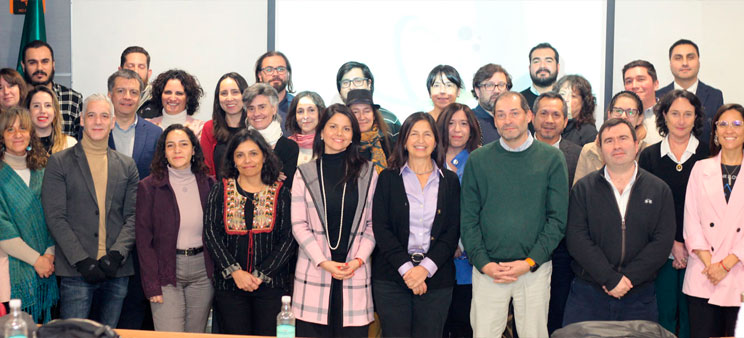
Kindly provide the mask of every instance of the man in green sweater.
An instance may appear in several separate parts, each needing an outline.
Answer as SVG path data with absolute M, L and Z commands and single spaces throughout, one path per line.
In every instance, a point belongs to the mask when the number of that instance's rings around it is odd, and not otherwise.
M 503 93 L 496 99 L 494 111 L 495 125 L 502 138 L 476 150 L 471 154 L 464 171 L 461 196 L 461 229 L 462 241 L 473 265 L 473 297 L 471 315 L 474 337 L 501 337 L 505 327 L 509 303 L 513 300 L 517 331 L 522 337 L 548 337 L 547 320 L 550 276 L 552 271 L 551 254 L 564 235 L 568 202 L 568 183 L 565 159 L 559 150 L 541 142 L 535 142 L 527 128 L 533 116 L 525 99 L 521 94 L 512 91 Z

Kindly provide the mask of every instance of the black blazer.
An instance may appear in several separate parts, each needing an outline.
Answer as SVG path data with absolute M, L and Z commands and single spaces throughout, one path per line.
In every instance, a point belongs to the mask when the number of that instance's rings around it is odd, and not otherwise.
M 570 192 L 570 187 L 573 183 L 578 160 L 582 149 L 582 147 L 566 139 L 562 139 L 559 144 L 559 148 L 564 155 L 566 162 L 568 171 L 569 181 L 569 190 Z
M 699 81 L 695 95 L 700 99 L 706 117 L 703 126 L 703 132 L 699 139 L 701 142 L 710 143 L 710 136 L 712 129 L 712 120 L 718 110 L 723 104 L 723 98 L 721 90 L 717 89 L 706 84 L 701 81 Z M 657 99 L 659 99 L 674 89 L 674 84 L 673 82 L 656 92 Z
M 398 272 L 398 267 L 411 260 L 407 251 L 409 235 L 409 205 L 402 177 L 399 170 L 384 169 L 379 176 L 374 196 L 372 215 L 373 219 L 373 228 L 376 244 L 372 261 L 372 278 L 378 280 L 394 281 L 399 283 L 402 287 L 407 288 L 403 279 Z M 437 272 L 426 281 L 428 289 L 450 287 L 455 284 L 455 272 L 453 258 L 458 244 L 460 221 L 460 186 L 458 178 L 454 172 L 446 170 L 441 170 L 437 202 L 437 214 L 434 219 L 431 234 L 431 241 L 427 255 L 437 266 Z

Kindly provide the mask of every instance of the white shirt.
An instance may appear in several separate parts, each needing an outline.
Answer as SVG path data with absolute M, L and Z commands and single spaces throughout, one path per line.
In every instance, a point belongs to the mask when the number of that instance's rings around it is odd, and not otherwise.
M 615 186 L 612 181 L 609 173 L 605 165 L 604 171 L 604 175 L 605 179 L 609 182 L 614 194 L 623 223 L 625 219 L 625 215 L 629 199 L 632 186 L 635 183 L 638 172 L 638 165 L 636 161 L 634 161 L 635 169 L 632 177 L 623 190 L 622 195 L 619 191 Z
M 682 164 L 688 160 L 696 151 L 696 149 L 699 144 L 699 140 L 693 135 L 691 135 L 686 148 L 682 155 L 682 157 L 678 160 L 671 150 L 669 143 L 668 136 L 663 138 L 661 142 L 660 149 L 660 156 L 663 157 L 666 155 L 676 163 L 678 164 Z
M 656 124 L 656 116 L 654 112 L 654 106 L 652 106 L 643 111 L 643 123 L 645 128 L 647 132 L 645 140 L 647 144 L 654 144 L 659 142 L 662 140 L 662 136 L 659 133 Z
M 675 90 L 685 90 L 694 94 L 696 94 L 697 88 L 699 83 L 699 79 L 695 81 L 695 83 L 688 88 L 686 89 L 683 88 L 675 82 L 673 82 L 673 86 Z
M 520 152 L 525 150 L 531 146 L 534 141 L 534 139 L 531 134 L 527 133 L 527 140 L 521 145 L 515 148 L 511 148 L 504 140 L 503 138 L 499 138 L 500 145 L 506 150 L 510 152 Z

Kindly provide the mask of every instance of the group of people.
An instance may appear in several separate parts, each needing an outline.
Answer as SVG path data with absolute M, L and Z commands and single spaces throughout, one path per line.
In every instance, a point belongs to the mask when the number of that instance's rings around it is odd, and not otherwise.
M 350 61 L 339 67 L 335 83 L 343 103 L 327 105 L 317 93 L 305 90 L 293 95 L 291 64 L 282 52 L 269 51 L 256 60 L 254 85 L 235 72 L 224 74 L 216 84 L 211 121 L 194 119 L 203 91 L 196 78 L 182 70 L 171 69 L 152 78 L 149 52 L 136 45 L 123 50 L 119 68 L 107 79 L 108 93 L 86 96 L 55 82 L 53 47 L 37 40 L 23 48 L 23 76 L 8 68 L 0 70 L 0 303 L 16 297 L 40 324 L 58 314 L 62 318 L 91 318 L 113 327 L 141 329 L 149 319 L 161 331 L 204 332 L 212 308 L 216 332 L 273 336 L 282 296 L 290 293 L 299 337 L 367 337 L 377 316 L 383 337 L 499 337 L 509 325 L 522 337 L 545 337 L 562 326 L 585 321 L 649 320 L 682 337 L 731 336 L 744 284 L 744 235 L 739 211 L 744 209 L 744 191 L 733 191 L 744 153 L 744 106 L 723 103 L 722 93 L 698 80 L 700 50 L 693 41 L 678 40 L 668 51 L 674 82 L 659 91 L 655 66 L 644 60 L 631 61 L 621 70 L 625 89 L 612 97 L 598 131 L 594 114 L 597 104 L 588 80 L 577 74 L 559 78 L 559 51 L 543 42 L 529 51 L 530 88 L 515 93 L 510 74 L 499 64 L 485 64 L 473 76 L 472 92 L 479 102 L 474 109 L 455 101 L 465 85 L 454 66 L 435 66 L 426 81 L 434 109 L 409 115 L 401 124 L 396 115 L 374 103 L 374 77 L 366 64 Z

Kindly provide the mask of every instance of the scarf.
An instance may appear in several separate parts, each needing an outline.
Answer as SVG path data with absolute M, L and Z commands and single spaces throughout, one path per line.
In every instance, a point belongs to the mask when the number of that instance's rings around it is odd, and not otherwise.
M 309 134 L 305 134 L 297 133 L 295 134 L 288 137 L 288 138 L 294 141 L 298 144 L 300 148 L 307 149 L 312 149 L 313 144 L 316 133 Z
M 371 160 L 378 174 L 387 167 L 387 160 L 384 152 L 382 148 L 381 141 L 383 137 L 382 133 L 375 124 L 371 130 L 362 133 L 360 147 L 360 151 L 366 151 L 370 150 L 372 156 Z
M 47 230 L 40 198 L 41 192 L 41 186 L 44 170 L 32 170 L 28 187 L 9 165 L 1 164 L 0 179 L 3 183 L 0 187 L 0 213 L 4 214 L 4 219 L 0 224 L 0 241 L 20 237 L 29 247 L 42 254 L 55 243 Z M 11 286 L 11 298 L 22 299 L 22 308 L 31 314 L 35 321 L 39 322 L 43 317 L 46 322 L 51 318 L 50 308 L 60 299 L 54 275 L 47 278 L 40 278 L 32 266 L 9 255 L 9 271 Z
M 266 128 L 262 130 L 257 131 L 262 135 L 269 145 L 273 148 L 276 144 L 281 136 L 282 136 L 282 132 L 280 124 L 277 120 L 273 120 Z M 258 130 L 257 129 L 252 126 L 247 127 L 250 129 Z
M 253 220 L 250 230 L 245 223 L 245 206 L 249 198 L 242 195 L 238 190 L 237 184 L 237 179 L 229 178 L 231 179 L 223 178 L 224 196 L 224 204 L 223 213 L 225 229 L 228 235 L 249 235 L 248 264 L 246 271 L 252 272 L 253 268 L 253 234 L 271 232 L 275 224 L 278 202 L 278 197 L 279 191 L 283 183 L 278 181 L 266 187 L 259 192 L 254 194 L 252 201 L 253 205 Z

